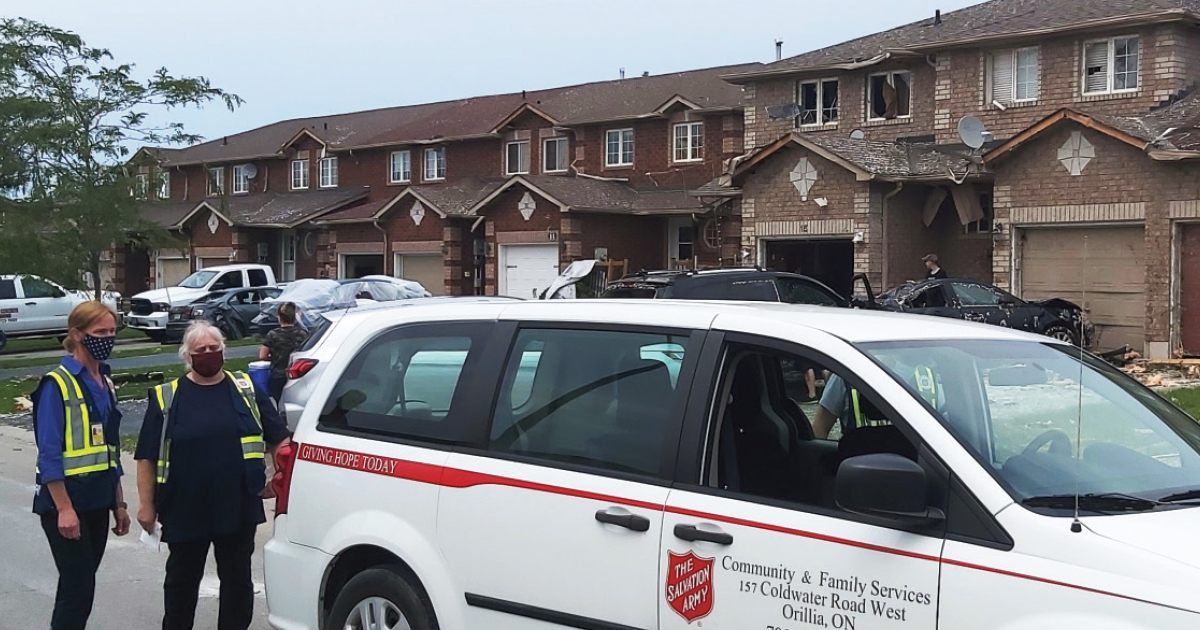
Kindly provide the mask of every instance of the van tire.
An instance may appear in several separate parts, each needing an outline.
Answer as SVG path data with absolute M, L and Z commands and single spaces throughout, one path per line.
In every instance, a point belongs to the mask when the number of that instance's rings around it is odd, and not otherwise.
M 386 565 L 364 570 L 349 580 L 336 597 L 325 628 L 340 630 L 347 627 L 348 622 L 360 607 L 375 598 L 381 599 L 388 614 L 402 614 L 412 630 L 438 630 L 438 625 L 429 600 L 402 577 L 403 568 Z

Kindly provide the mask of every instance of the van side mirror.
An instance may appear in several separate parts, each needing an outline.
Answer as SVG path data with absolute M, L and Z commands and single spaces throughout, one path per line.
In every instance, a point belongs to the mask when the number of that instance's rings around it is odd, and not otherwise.
M 835 480 L 835 497 L 838 506 L 849 512 L 893 520 L 901 520 L 916 523 L 933 523 L 944 519 L 945 515 L 940 509 L 927 505 L 928 485 L 925 471 L 915 462 L 899 455 L 887 453 L 863 455 L 847 459 L 841 463 Z

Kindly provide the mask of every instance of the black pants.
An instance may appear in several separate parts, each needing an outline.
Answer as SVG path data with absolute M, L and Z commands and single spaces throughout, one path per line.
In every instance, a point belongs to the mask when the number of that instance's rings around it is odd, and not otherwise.
M 58 514 L 54 513 L 41 516 L 41 524 L 48 540 L 59 576 L 51 624 L 51 630 L 84 630 L 92 610 L 95 592 L 96 575 L 106 547 L 109 524 L 109 513 L 106 509 L 78 513 L 81 537 L 75 541 L 62 537 L 58 530 Z
M 269 378 L 268 385 L 270 397 L 275 401 L 277 406 L 279 405 L 284 387 L 287 380 L 286 374 L 277 374 L 273 371 Z
M 255 524 L 233 533 L 212 539 L 169 544 L 170 555 L 167 561 L 164 589 L 165 609 L 162 630 L 192 630 L 199 592 L 210 545 L 213 549 L 220 581 L 218 630 L 246 630 L 253 620 L 254 592 L 251 576 L 251 558 L 255 548 Z

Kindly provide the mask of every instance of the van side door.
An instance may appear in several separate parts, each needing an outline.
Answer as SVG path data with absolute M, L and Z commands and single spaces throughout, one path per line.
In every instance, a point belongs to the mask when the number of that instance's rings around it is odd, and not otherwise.
M 815 627 L 858 630 L 896 628 L 931 630 L 937 627 L 939 564 L 944 537 L 940 522 L 893 521 L 852 513 L 840 507 L 837 491 L 839 468 L 854 457 L 884 453 L 905 458 L 934 474 L 926 453 L 894 411 L 866 383 L 886 376 L 844 341 L 821 338 L 815 348 L 747 334 L 712 332 L 709 337 L 724 336 L 720 348 L 699 368 L 681 442 L 678 481 L 668 498 L 659 563 L 660 629 L 682 630 L 696 627 L 790 629 Z M 806 400 L 810 370 L 819 387 L 817 400 Z M 931 496 L 945 496 L 936 483 L 926 488 Z
M 489 423 L 479 437 L 479 448 L 450 454 L 438 514 L 439 543 L 455 583 L 467 603 L 465 628 L 541 628 L 550 627 L 651 629 L 658 627 L 658 555 L 665 503 L 673 472 L 684 405 L 704 332 L 626 326 L 529 324 L 518 329 L 508 355 Z

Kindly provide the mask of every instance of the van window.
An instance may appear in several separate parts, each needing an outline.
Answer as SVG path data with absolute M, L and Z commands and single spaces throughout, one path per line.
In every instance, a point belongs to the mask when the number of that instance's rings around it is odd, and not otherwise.
M 0 280 L 0 299 L 16 299 L 15 281 L 11 280 Z
M 265 286 L 269 284 L 265 271 L 261 269 L 249 269 L 248 274 L 250 286 L 254 287 Z
M 457 333 L 429 334 L 410 328 L 399 329 L 369 343 L 354 359 L 343 374 L 323 409 L 319 422 L 321 427 L 347 429 L 398 436 L 452 440 L 457 430 L 447 425 L 462 376 L 478 345 L 468 329 Z
M 681 393 L 676 381 L 687 350 L 688 336 L 657 333 L 570 330 L 522 330 L 518 336 L 506 369 L 490 432 L 490 450 L 621 472 L 654 475 L 663 474 L 665 449 L 672 447 L 667 431 Z
M 780 301 L 792 304 L 803 304 L 829 306 L 838 306 L 838 301 L 814 284 L 795 278 L 786 278 L 782 277 L 777 279 Z

